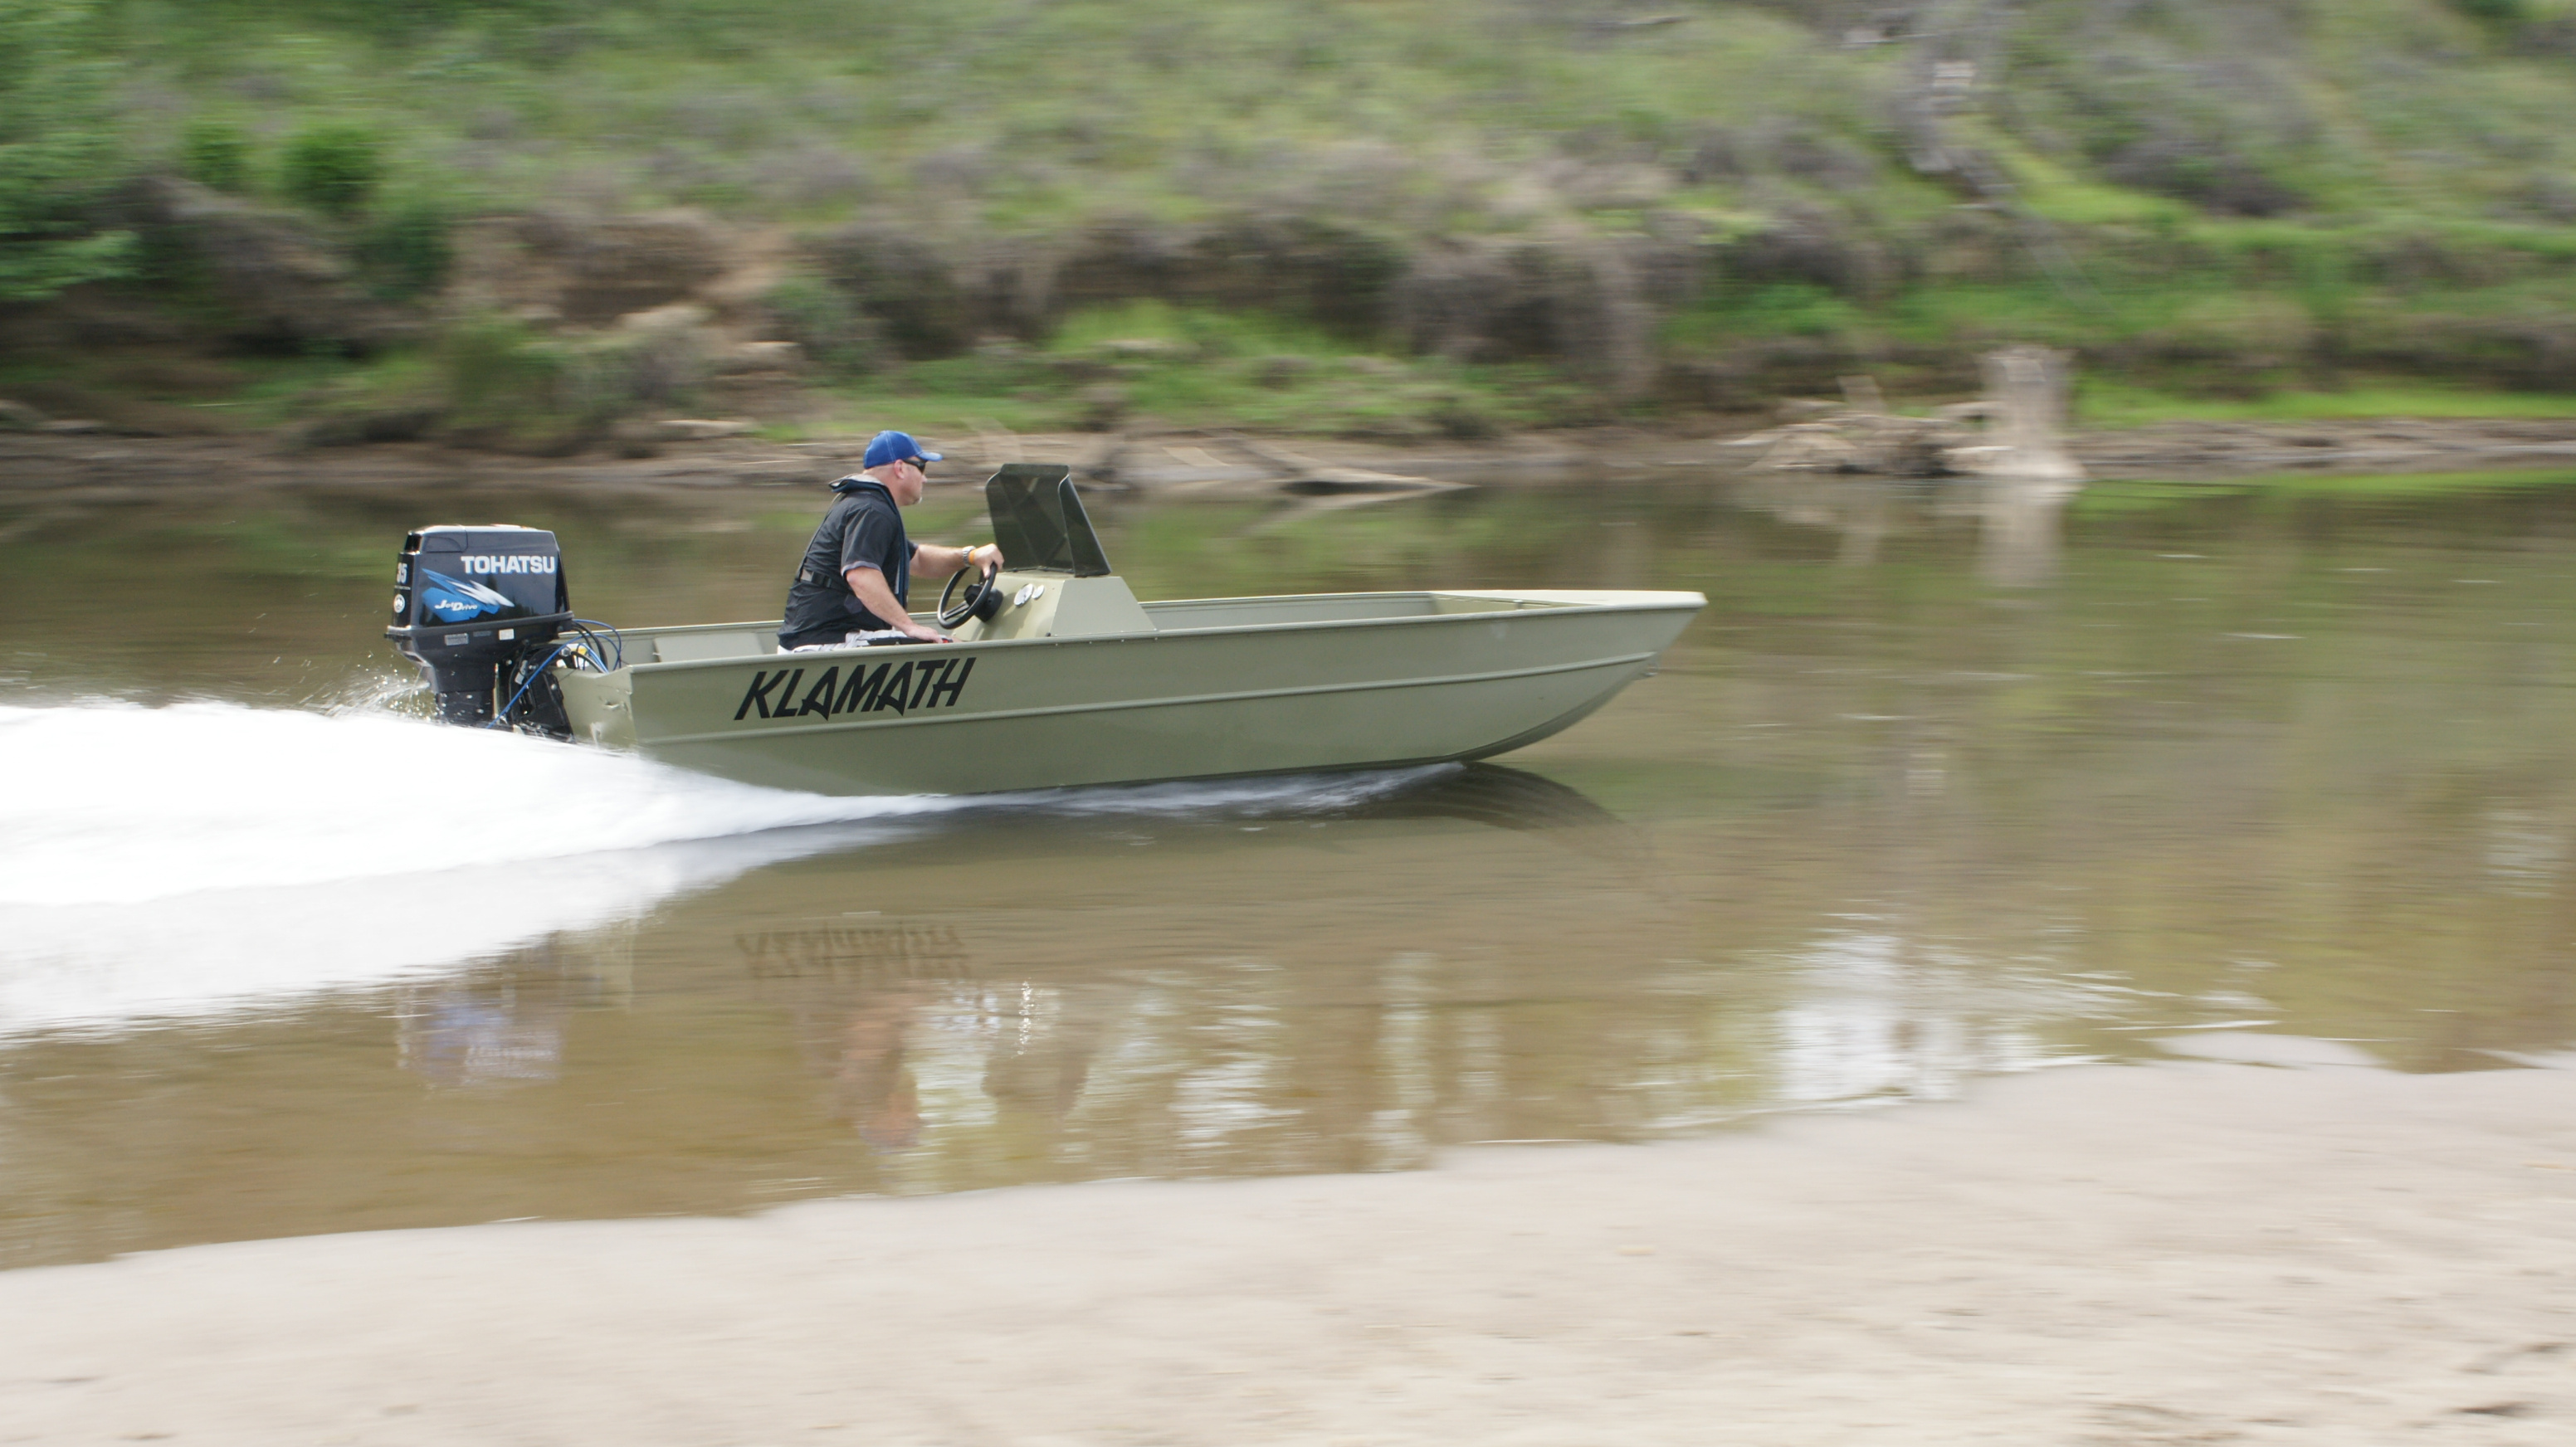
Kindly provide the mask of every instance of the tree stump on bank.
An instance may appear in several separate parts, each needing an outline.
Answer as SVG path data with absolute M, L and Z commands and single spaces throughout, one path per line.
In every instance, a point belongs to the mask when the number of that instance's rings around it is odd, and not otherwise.
M 1765 448 L 1754 468 L 1923 477 L 1966 475 L 2027 481 L 2080 482 L 2085 474 L 2066 449 L 2064 438 L 2068 376 L 2065 355 L 2040 346 L 2002 348 L 1983 359 L 1987 396 L 1982 401 L 1945 407 L 1929 418 L 1891 414 L 1873 378 L 1843 378 L 1844 402 L 1800 401 L 1788 405 L 1810 418 L 1736 440 L 1732 446 Z

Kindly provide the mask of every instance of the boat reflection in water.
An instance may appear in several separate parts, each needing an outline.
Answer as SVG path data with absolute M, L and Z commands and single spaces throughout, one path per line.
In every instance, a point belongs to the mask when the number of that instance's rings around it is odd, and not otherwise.
M 558 1004 L 522 1010 L 511 987 L 483 993 L 457 985 L 407 999 L 397 1016 L 397 1057 L 404 1068 L 440 1086 L 463 1087 L 515 1084 L 556 1079 L 561 1067 L 564 1013 Z
M 1016 1157 L 1122 1150 L 1136 1169 L 1238 1168 L 1237 1152 L 1301 1157 L 1333 1146 L 1297 1099 L 1407 1080 L 1396 1105 L 1355 1100 L 1340 1115 L 1364 1122 L 1371 1157 L 1419 1158 L 1427 1143 L 1407 1114 L 1437 1093 L 1416 1053 L 1427 1042 L 1365 1037 L 1419 1032 L 1424 1012 L 1442 990 L 1426 948 L 1436 934 L 1457 955 L 1455 928 L 1400 920 L 1404 905 L 1380 887 L 1320 902 L 1263 902 L 1283 880 L 1272 867 L 1281 849 L 1396 868 L 1423 825 L 1483 825 L 1576 856 L 1554 862 L 1559 873 L 1589 859 L 1618 872 L 1646 858 L 1641 834 L 1574 788 L 1508 767 L 1428 769 L 1342 805 L 1233 814 L 1220 829 L 1191 829 L 1179 860 L 1164 840 L 1124 830 L 1104 841 L 1063 819 L 1012 813 L 966 821 L 942 851 L 971 856 L 996 877 L 1031 876 L 1032 891 L 1003 910 L 966 906 L 860 913 L 734 933 L 732 942 L 757 997 L 787 1011 L 827 1109 L 879 1153 L 933 1144 Z M 1596 925 L 1644 940 L 1671 923 L 1637 914 L 1656 903 L 1630 878 L 1602 895 L 1556 892 L 1546 913 L 1591 907 Z M 1342 1030 L 1357 1035 L 1326 1046 L 1338 1059 L 1316 1083 L 1299 1085 L 1298 1055 Z M 878 897 L 902 897 L 909 869 L 899 866 Z M 1511 924 L 1484 930 L 1486 951 L 1503 949 Z M 1287 1159 L 1277 1169 L 1352 1163 Z M 1247 927 L 1247 911 L 1277 925 Z

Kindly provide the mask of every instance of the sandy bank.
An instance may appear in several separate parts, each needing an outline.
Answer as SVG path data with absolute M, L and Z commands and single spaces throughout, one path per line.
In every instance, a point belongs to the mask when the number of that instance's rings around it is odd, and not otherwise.
M 2566 1443 L 2576 1427 L 2576 1072 L 2539 1070 L 2412 1078 L 2366 1069 L 2198 1065 L 2060 1071 L 1982 1086 L 1971 1104 L 1783 1121 L 1757 1133 L 1672 1146 L 1487 1149 L 1418 1175 L 1024 1189 L 969 1197 L 812 1203 L 749 1219 L 509 1225 L 228 1245 L 0 1275 L 0 1442 L 689 1443 L 1940 1443 L 2426 1442 Z

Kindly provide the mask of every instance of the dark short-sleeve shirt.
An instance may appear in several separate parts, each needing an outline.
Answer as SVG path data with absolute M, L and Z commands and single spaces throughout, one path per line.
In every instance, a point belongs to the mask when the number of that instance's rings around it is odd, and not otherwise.
M 850 567 L 867 566 L 881 572 L 898 603 L 908 603 L 909 566 L 912 550 L 899 509 L 884 486 L 870 479 L 849 478 L 835 484 L 836 500 L 814 533 L 790 588 L 781 631 L 782 641 L 791 647 L 839 640 L 851 630 L 884 630 L 895 625 L 867 610 L 851 591 L 843 575 Z

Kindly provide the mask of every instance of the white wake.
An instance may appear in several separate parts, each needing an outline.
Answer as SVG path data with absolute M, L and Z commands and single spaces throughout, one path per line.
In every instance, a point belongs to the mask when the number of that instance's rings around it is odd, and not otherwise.
M 208 890 L 290 886 L 576 856 L 784 827 L 893 817 L 947 806 L 944 800 L 828 797 L 763 789 L 686 773 L 630 755 L 560 745 L 504 732 L 450 728 L 384 714 L 323 714 L 199 702 L 162 708 L 99 704 L 52 708 L 0 708 L 0 904 L 127 903 Z
M 321 713 L 202 702 L 164 707 L 87 703 L 48 708 L 0 707 L 0 1034 L 232 1011 L 326 990 L 373 985 L 494 955 L 558 932 L 604 925 L 775 861 L 902 837 L 941 813 L 999 808 L 1061 813 L 1182 814 L 1338 807 L 1402 785 L 1413 773 L 1099 790 L 1012 799 L 843 798 L 767 789 L 691 774 L 631 755 L 439 725 L 367 708 Z

